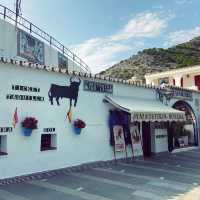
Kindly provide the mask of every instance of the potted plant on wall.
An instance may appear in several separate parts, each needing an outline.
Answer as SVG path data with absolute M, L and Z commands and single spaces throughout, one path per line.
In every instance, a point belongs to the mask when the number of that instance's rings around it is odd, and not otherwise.
M 86 127 L 86 123 L 82 120 L 81 119 L 77 119 L 73 122 L 73 126 L 75 133 L 79 135 L 80 134 L 82 129 Z
M 22 121 L 21 125 L 22 123 L 23 132 L 24 136 L 30 136 L 33 130 L 38 128 L 37 127 L 38 120 L 37 120 L 33 117 L 27 117 Z

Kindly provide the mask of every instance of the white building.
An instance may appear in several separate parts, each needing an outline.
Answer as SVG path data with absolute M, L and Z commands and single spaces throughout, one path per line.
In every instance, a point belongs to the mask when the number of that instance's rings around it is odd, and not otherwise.
M 15 30 L 14 26 L 2 20 L 1 23 L 0 35 L 4 38 L 2 45 L 5 57 L 16 58 L 18 60 L 3 58 L 0 59 L 0 174 L 0 180 L 7 178 L 73 166 L 86 163 L 111 160 L 118 158 L 130 157 L 143 155 L 147 157 L 153 154 L 162 152 L 171 151 L 177 148 L 195 146 L 199 146 L 199 135 L 200 93 L 197 91 L 186 90 L 179 88 L 173 88 L 169 91 L 145 85 L 137 86 L 126 81 L 115 79 L 111 79 L 80 72 L 71 72 L 70 66 L 66 67 L 60 67 L 57 58 L 57 53 L 44 45 L 45 54 L 43 58 L 40 51 L 31 51 L 32 44 L 35 40 L 40 50 L 40 41 L 31 38 L 22 32 L 22 35 L 17 36 L 19 30 Z M 24 126 L 29 127 L 30 124 L 22 125 L 22 122 L 28 117 L 33 117 L 38 120 L 37 129 L 33 130 L 30 136 L 25 135 Z M 30 50 L 26 50 L 26 44 L 18 53 L 21 52 L 17 57 L 17 44 L 22 36 L 27 36 L 29 44 Z M 80 119 L 85 122 L 86 126 L 78 135 L 74 126 L 75 119 Z M 43 65 L 25 61 L 19 61 L 22 56 L 26 56 L 30 59 L 38 59 L 40 62 L 44 60 Z M 187 138 L 183 138 L 183 135 L 177 135 L 180 124 L 188 133 Z M 170 99 L 167 97 L 170 93 Z M 72 104 L 70 107 L 70 100 Z
M 200 65 L 195 66 L 187 67 L 186 67 L 178 69 L 174 69 L 167 71 L 149 74 L 146 74 L 145 76 L 146 84 L 149 84 L 157 86 L 159 85 L 164 81 L 168 84 L 172 86 L 174 86 L 181 87 L 189 89 L 200 90 Z
M 43 66 L 29 65 L 29 63 L 15 62 L 12 60 L 1 60 L 0 67 L 0 79 L 1 83 L 0 92 L 0 162 L 0 179 L 38 172 L 73 166 L 84 163 L 109 160 L 114 159 L 113 148 L 109 143 L 110 131 L 108 121 L 110 111 L 124 111 L 129 117 L 128 127 L 132 123 L 139 127 L 140 135 L 142 136 L 144 156 L 149 156 L 153 153 L 172 150 L 176 147 L 173 141 L 172 131 L 169 130 L 173 121 L 184 120 L 185 114 L 170 107 L 177 105 L 187 110 L 187 125 L 191 131 L 190 145 L 198 145 L 198 132 L 199 104 L 200 96 L 198 92 L 187 91 L 178 89 L 174 90 L 174 94 L 168 106 L 156 99 L 156 90 L 152 88 L 130 85 L 127 83 L 121 83 L 116 80 L 104 80 L 100 78 L 89 77 L 85 74 L 76 75 L 76 79 L 81 80 L 76 107 L 72 106 L 72 120 L 79 118 L 86 122 L 86 127 L 82 131 L 80 135 L 74 134 L 73 125 L 66 117 L 69 107 L 69 99 L 63 96 L 58 92 L 61 98 L 57 94 L 53 93 L 52 84 L 56 84 L 59 86 L 70 86 L 70 78 L 75 76 L 72 74 L 67 74 L 65 70 L 58 72 L 59 68 L 46 68 Z M 31 136 L 24 136 L 21 122 L 27 117 L 35 117 L 38 121 L 38 129 L 34 130 Z M 15 129 L 12 125 L 13 115 L 17 107 L 18 122 Z M 131 145 L 127 143 L 128 156 L 132 156 L 132 150 Z M 41 146 L 44 144 L 43 135 L 46 135 L 48 142 L 47 146 Z M 116 153 L 117 158 L 125 157 L 125 153 Z M 135 150 L 134 154 L 141 155 L 142 151 L 139 152 Z M 51 105 L 51 97 L 53 97 L 53 105 Z M 57 105 L 56 98 L 57 97 L 60 105 Z

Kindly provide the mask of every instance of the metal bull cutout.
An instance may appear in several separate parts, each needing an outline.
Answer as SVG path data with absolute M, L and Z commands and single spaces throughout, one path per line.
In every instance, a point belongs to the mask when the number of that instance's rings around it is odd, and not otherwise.
M 70 101 L 70 109 L 72 105 L 72 100 L 74 100 L 74 107 L 76 107 L 78 97 L 79 87 L 81 83 L 81 79 L 76 77 L 71 77 L 70 80 L 70 85 L 68 86 L 62 86 L 54 84 L 51 84 L 51 86 L 48 93 L 50 103 L 53 105 L 53 99 L 55 98 L 58 106 L 59 104 L 60 106 L 59 99 L 62 98 L 68 98 Z

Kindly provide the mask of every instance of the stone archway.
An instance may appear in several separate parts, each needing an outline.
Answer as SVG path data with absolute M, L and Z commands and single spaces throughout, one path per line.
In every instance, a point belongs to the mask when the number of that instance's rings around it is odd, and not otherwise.
M 181 101 L 177 101 L 173 106 L 173 108 L 178 109 L 176 110 L 184 111 L 186 116 L 186 121 L 181 123 L 182 122 L 173 122 L 172 125 L 173 128 L 172 129 L 174 140 L 174 144 L 172 145 L 176 148 L 186 146 L 194 146 L 198 145 L 198 135 L 196 126 L 197 122 L 196 117 L 192 108 L 187 102 L 183 101 L 179 100 Z

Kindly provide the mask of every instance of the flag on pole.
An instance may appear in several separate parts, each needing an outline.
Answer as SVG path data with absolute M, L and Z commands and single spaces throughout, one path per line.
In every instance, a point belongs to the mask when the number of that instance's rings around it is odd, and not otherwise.
M 17 111 L 17 107 L 16 107 L 13 117 L 13 126 L 15 129 L 17 122 L 18 124 L 18 116 Z
M 72 121 L 72 111 L 71 107 L 70 107 L 67 113 L 66 119 L 67 118 L 70 124 Z

